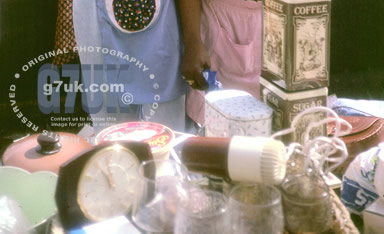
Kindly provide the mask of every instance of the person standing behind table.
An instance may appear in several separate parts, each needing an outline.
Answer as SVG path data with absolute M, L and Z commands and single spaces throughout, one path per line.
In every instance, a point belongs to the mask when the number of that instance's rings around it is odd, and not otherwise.
M 97 53 L 83 50 L 79 50 L 80 59 L 82 64 L 118 65 L 128 67 L 127 75 L 123 77 L 124 92 L 131 95 L 130 103 L 121 103 L 123 93 L 118 93 L 119 106 L 117 110 L 108 110 L 106 106 L 108 97 L 87 93 L 87 103 L 97 109 L 96 103 L 103 103 L 102 109 L 90 114 L 93 121 L 94 129 L 96 134 L 106 127 L 104 119 L 114 120 L 114 124 L 131 121 L 146 120 L 163 124 L 174 130 L 185 131 L 185 96 L 188 86 L 181 76 L 180 68 L 182 43 L 180 39 L 180 29 L 174 0 L 73 0 L 73 13 L 76 41 L 78 47 L 97 48 L 105 48 L 109 51 L 115 50 L 114 54 L 101 52 Z M 113 71 L 105 71 L 104 83 L 108 77 L 115 77 Z M 86 80 L 85 83 L 93 83 L 97 77 L 92 76 L 90 80 Z M 139 64 L 128 60 L 122 56 L 129 56 L 129 60 L 136 59 Z M 121 75 L 123 70 L 118 71 Z
M 200 73 L 205 69 L 208 68 L 217 72 L 217 78 L 222 84 L 224 89 L 236 89 L 243 90 L 258 98 L 260 97 L 259 77 L 261 73 L 262 35 L 262 1 L 242 0 L 179 0 L 179 8 L 182 25 L 185 49 L 182 61 L 181 70 L 185 80 L 189 83 L 191 88 L 187 96 L 187 113 L 196 123 L 204 124 L 204 90 L 207 85 Z

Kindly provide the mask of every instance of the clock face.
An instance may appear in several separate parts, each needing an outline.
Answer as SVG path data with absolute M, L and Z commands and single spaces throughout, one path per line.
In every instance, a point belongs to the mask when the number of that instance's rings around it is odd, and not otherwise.
M 94 154 L 86 163 L 80 175 L 77 191 L 77 200 L 81 210 L 87 218 L 93 221 L 99 221 L 119 215 L 124 215 L 129 212 L 134 198 L 135 188 L 138 182 L 137 177 L 137 169 L 140 163 L 136 155 L 132 151 L 117 144 L 115 144 L 101 150 Z

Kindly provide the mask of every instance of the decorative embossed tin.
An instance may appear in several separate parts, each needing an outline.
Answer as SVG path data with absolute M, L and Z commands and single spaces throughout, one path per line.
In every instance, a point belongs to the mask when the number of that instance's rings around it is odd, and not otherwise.
M 326 87 L 317 89 L 288 93 L 279 88 L 272 83 L 261 77 L 260 78 L 260 83 L 261 97 L 274 111 L 272 128 L 274 132 L 284 129 L 289 128 L 294 117 L 301 112 L 309 108 L 317 106 L 327 106 L 327 100 L 328 90 Z M 302 144 L 304 135 L 307 125 L 311 122 L 318 121 L 327 117 L 324 112 L 316 112 L 305 115 L 298 124 L 294 133 L 284 136 L 283 139 L 284 143 L 297 142 Z M 327 136 L 327 126 L 325 125 L 314 129 L 311 133 L 311 137 L 322 136 Z
M 329 83 L 330 32 L 330 24 L 331 0 L 263 0 L 264 8 L 263 45 L 262 76 L 284 89 L 288 91 L 295 91 L 327 87 Z
M 230 137 L 235 135 L 252 136 L 270 136 L 272 129 L 272 116 L 273 110 L 267 105 L 246 92 L 238 90 L 221 90 L 217 91 L 212 91 L 205 96 L 205 121 L 206 125 L 205 132 L 205 136 L 212 137 Z

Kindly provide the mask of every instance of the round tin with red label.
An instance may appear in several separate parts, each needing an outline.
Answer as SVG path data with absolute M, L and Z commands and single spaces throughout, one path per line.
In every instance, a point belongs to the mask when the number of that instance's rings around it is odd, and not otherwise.
M 108 141 L 127 140 L 140 141 L 148 143 L 150 145 L 154 158 L 158 158 L 161 159 L 169 157 L 169 150 L 175 137 L 174 132 L 169 128 L 163 125 L 157 123 L 149 122 L 126 122 L 124 123 L 118 124 L 107 128 L 101 131 L 96 137 L 96 144 Z

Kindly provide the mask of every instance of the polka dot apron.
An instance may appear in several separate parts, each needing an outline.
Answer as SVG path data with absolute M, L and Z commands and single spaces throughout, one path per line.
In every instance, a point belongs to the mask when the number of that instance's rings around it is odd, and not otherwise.
M 118 29 L 122 31 L 127 33 L 131 33 L 138 32 L 144 30 L 150 26 L 156 19 L 158 15 L 160 6 L 160 0 L 105 0 L 108 13 L 111 20 Z

